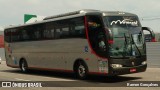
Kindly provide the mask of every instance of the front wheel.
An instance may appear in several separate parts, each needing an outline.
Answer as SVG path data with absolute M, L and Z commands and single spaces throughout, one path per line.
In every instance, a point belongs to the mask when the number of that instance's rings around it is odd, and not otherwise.
M 76 68 L 76 76 L 80 79 L 86 79 L 87 77 L 88 69 L 86 65 L 82 62 L 79 62 Z
M 22 72 L 27 72 L 28 70 L 28 66 L 26 61 L 24 60 L 23 59 L 20 63 L 20 68 Z

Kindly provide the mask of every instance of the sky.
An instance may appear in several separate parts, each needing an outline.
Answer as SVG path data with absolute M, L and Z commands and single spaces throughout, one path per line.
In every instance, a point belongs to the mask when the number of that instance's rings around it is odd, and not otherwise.
M 121 11 L 133 13 L 138 15 L 141 21 L 142 26 L 146 26 L 151 28 L 156 32 L 160 32 L 160 0 L 0 0 L 0 27 L 5 27 L 11 25 L 16 25 L 23 24 L 24 20 L 23 21 L 24 14 L 33 14 L 43 16 L 50 16 L 65 13 L 79 10 L 84 9 L 93 9 L 107 11 Z

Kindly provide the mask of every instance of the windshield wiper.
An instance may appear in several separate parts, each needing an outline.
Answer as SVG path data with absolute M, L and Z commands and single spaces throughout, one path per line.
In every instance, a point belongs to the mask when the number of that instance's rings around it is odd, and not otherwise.
M 124 46 L 125 44 L 124 52 L 125 50 L 125 54 L 127 54 L 127 50 L 126 52 L 127 46 L 127 42 L 128 44 L 127 38 L 125 32 L 124 34 L 125 42 Z M 122 56 L 125 57 L 125 55 Z
M 132 35 L 131 33 L 132 44 L 134 44 L 139 53 L 140 56 L 142 56 L 142 55 L 139 49 L 138 48 L 138 47 L 135 43 Z

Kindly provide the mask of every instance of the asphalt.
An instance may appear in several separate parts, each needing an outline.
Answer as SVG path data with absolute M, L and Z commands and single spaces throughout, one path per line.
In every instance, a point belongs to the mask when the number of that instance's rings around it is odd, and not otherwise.
M 89 78 L 85 80 L 79 80 L 73 76 L 75 75 L 73 74 L 65 73 L 51 72 L 45 71 L 41 71 L 33 70 L 27 73 L 23 73 L 19 70 L 21 69 L 7 67 L 5 63 L 5 61 L 3 61 L 1 65 L 0 63 L 0 79 L 1 83 L 4 82 L 8 81 L 11 82 L 35 82 L 35 83 L 39 82 L 43 85 L 47 87 L 27 88 L 29 87 L 22 88 L 18 87 L 14 88 L 2 88 L 1 86 L 0 90 L 41 90 L 45 89 L 46 90 L 50 89 L 55 90 L 59 89 L 62 90 L 95 90 L 99 89 L 104 90 L 118 90 L 116 89 L 123 90 L 159 90 L 160 88 L 160 87 L 130 87 L 127 86 L 127 83 L 142 83 L 140 82 L 149 83 L 158 83 L 159 86 L 160 86 L 160 68 L 152 68 L 148 67 L 146 71 L 146 72 L 131 74 L 118 76 L 116 77 L 109 77 L 93 76 L 89 76 Z M 157 81 L 159 82 L 156 82 Z

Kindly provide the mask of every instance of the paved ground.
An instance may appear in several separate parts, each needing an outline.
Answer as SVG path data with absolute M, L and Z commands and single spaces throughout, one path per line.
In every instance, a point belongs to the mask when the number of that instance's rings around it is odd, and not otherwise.
M 7 67 L 4 61 L 0 65 L 0 81 L 54 81 L 52 82 L 47 82 L 49 83 L 56 87 L 52 87 L 34 88 L 0 88 L 0 90 L 38 90 L 44 89 L 48 90 L 52 89 L 59 90 L 95 90 L 99 89 L 104 90 L 138 90 L 159 90 L 160 88 L 160 87 L 142 87 L 121 87 L 121 86 L 121 85 L 124 86 L 124 84 L 127 86 L 127 83 L 125 82 L 134 81 L 160 81 L 160 68 L 148 68 L 146 72 L 133 74 L 128 75 L 124 75 L 116 77 L 103 77 L 91 76 L 86 80 L 77 80 L 74 76 L 73 74 L 60 73 L 41 71 L 32 71 L 26 74 L 20 72 L 20 70 L 18 69 Z M 111 86 L 113 85 L 114 87 L 104 87 L 107 86 Z M 72 86 L 70 87 L 65 87 L 67 86 Z M 120 86 L 120 87 L 116 87 L 114 86 Z M 101 86 L 103 87 L 100 87 Z

